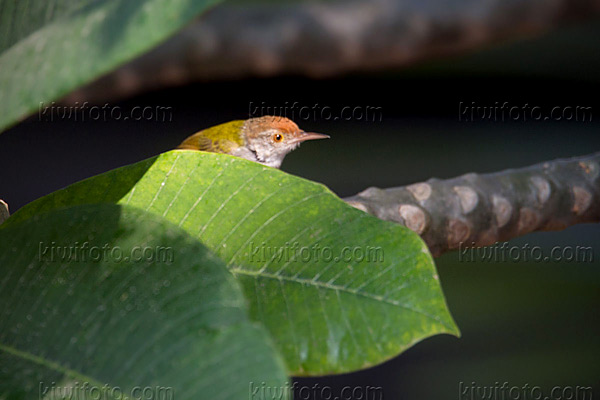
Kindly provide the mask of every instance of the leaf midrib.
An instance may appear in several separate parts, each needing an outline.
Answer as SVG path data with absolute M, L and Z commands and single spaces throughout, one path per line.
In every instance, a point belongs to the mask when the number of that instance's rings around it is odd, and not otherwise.
M 239 274 L 255 277 L 259 277 L 281 281 L 286 281 L 303 285 L 305 284 L 325 289 L 344 292 L 350 294 L 364 297 L 368 299 L 388 304 L 397 307 L 399 307 L 426 317 L 438 323 L 452 331 L 453 329 L 445 323 L 437 318 L 423 311 L 395 301 L 371 293 L 360 291 L 342 286 L 329 284 L 329 283 L 290 276 L 272 274 L 268 273 L 248 270 L 239 267 L 237 268 L 230 268 L 230 270 L 234 275 Z

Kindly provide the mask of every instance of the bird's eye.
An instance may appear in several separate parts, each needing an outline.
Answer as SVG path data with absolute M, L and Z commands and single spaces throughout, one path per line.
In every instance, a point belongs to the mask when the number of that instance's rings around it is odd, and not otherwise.
M 273 140 L 276 142 L 281 142 L 283 139 L 283 135 L 282 135 L 278 133 L 277 133 L 273 135 Z

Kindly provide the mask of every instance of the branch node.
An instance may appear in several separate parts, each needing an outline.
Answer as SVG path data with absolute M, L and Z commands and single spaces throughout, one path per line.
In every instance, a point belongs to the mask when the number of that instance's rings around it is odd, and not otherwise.
M 572 209 L 572 211 L 579 215 L 583 214 L 589 207 L 592 201 L 592 194 L 584 188 L 577 186 L 573 186 L 572 190 L 574 197 L 574 203 Z
M 540 206 L 543 206 L 549 198 L 551 193 L 551 187 L 549 182 L 545 179 L 541 177 L 537 176 L 530 177 L 530 179 L 534 186 L 536 190 L 536 194 L 537 200 Z
M 533 231 L 537 228 L 539 221 L 539 217 L 537 212 L 531 208 L 524 207 L 520 209 L 518 224 L 517 228 L 520 234 L 528 233 Z
M 458 248 L 460 244 L 466 241 L 470 235 L 471 231 L 469 224 L 465 221 L 457 219 L 451 219 L 448 224 L 448 245 L 450 249 L 454 249 Z
M 460 200 L 461 207 L 464 214 L 468 214 L 475 209 L 478 203 L 479 199 L 476 191 L 471 188 L 467 186 L 454 186 L 454 190 L 458 196 Z
M 417 201 L 422 202 L 428 199 L 432 193 L 432 189 L 430 185 L 426 183 L 418 183 L 407 186 L 406 188 L 413 196 Z
M 416 206 L 408 204 L 404 204 L 399 206 L 399 213 L 402 218 L 405 222 L 405 226 L 412 230 L 418 234 L 422 234 L 425 230 L 427 226 L 427 218 L 425 213 L 423 210 Z
M 510 221 L 512 214 L 513 208 L 509 201 L 505 198 L 501 196 L 497 195 L 492 195 L 493 210 L 498 228 L 502 228 Z
M 355 208 L 368 213 L 368 209 L 367 208 L 364 204 L 357 201 L 346 201 L 348 202 L 346 203 Z

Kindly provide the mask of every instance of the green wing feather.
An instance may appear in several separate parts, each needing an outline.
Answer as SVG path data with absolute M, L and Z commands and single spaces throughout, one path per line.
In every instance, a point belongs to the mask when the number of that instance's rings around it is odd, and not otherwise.
M 245 144 L 241 132 L 243 125 L 246 122 L 242 120 L 236 120 L 205 129 L 192 135 L 183 141 L 177 148 L 229 154 L 234 149 Z

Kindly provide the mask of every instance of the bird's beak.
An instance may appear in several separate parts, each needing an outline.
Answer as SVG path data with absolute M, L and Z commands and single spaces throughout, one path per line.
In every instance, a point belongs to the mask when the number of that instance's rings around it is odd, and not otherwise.
M 330 138 L 330 136 L 328 135 L 318 133 L 301 131 L 295 139 L 294 141 L 299 143 L 302 142 L 309 140 L 324 139 Z

